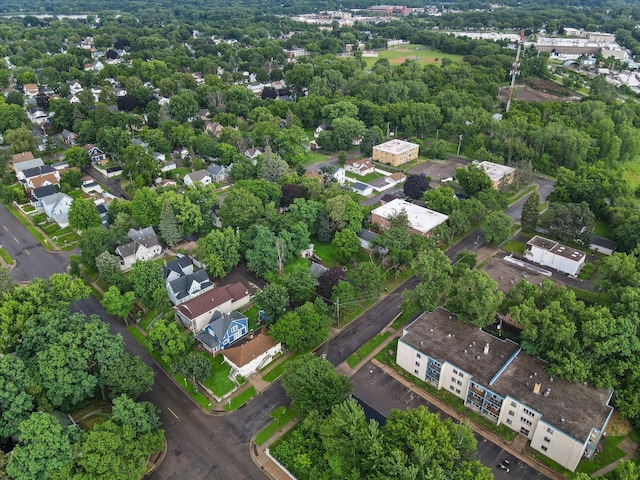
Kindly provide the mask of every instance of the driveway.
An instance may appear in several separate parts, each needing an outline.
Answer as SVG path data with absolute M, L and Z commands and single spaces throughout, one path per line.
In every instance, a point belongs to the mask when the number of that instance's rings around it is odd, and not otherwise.
M 75 251 L 57 252 L 49 252 L 42 245 L 13 215 L 4 205 L 0 204 L 0 245 L 5 249 L 15 262 L 15 267 L 11 269 L 11 276 L 17 282 L 27 282 L 34 278 L 49 278 L 52 274 L 65 272 L 68 264 L 68 256 Z
M 85 172 L 98 182 L 106 187 L 112 194 L 121 198 L 130 200 L 132 198 L 123 190 L 118 179 L 121 177 L 108 178 L 100 173 L 93 165 L 92 165 L 84 169 Z
M 547 198 L 553 191 L 555 187 L 555 181 L 541 177 L 534 177 L 532 183 L 537 184 L 541 202 L 545 202 Z M 522 211 L 522 207 L 530 194 L 527 194 L 508 208 L 505 212 L 508 215 L 517 223 L 520 221 Z
M 403 385 L 374 365 L 369 362 L 359 369 L 351 378 L 353 386 L 353 394 L 384 417 L 388 416 L 392 409 L 405 410 L 423 405 L 430 411 L 439 415 L 441 419 L 452 418 Z M 528 465 L 522 462 L 492 442 L 475 433 L 474 434 L 478 442 L 478 458 L 483 465 L 491 468 L 495 479 L 543 480 L 548 478 Z M 510 464 L 510 474 L 496 466 L 506 459 Z

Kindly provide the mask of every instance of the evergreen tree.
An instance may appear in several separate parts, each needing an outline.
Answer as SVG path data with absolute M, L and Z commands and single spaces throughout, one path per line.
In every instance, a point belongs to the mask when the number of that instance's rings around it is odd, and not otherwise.
M 521 216 L 521 225 L 523 230 L 529 232 L 535 232 L 539 218 L 539 211 L 540 197 L 538 192 L 536 189 L 527 199 L 523 205 Z
M 162 203 L 159 226 L 160 234 L 169 247 L 175 246 L 182 238 L 182 236 L 179 230 L 177 222 L 173 208 L 167 199 Z

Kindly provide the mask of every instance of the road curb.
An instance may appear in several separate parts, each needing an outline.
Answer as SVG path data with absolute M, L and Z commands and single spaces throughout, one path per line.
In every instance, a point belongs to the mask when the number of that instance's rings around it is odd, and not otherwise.
M 160 453 L 160 457 L 155 461 L 153 465 L 143 476 L 143 478 L 144 478 L 150 475 L 160 467 L 166 457 L 166 454 L 168 450 L 168 444 L 165 437 L 163 441 L 163 448 L 161 452 Z

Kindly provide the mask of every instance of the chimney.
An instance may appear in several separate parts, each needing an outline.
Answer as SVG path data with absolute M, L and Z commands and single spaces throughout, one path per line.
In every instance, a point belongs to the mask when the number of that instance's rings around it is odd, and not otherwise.
M 488 355 L 490 346 L 487 342 L 484 348 L 484 354 L 487 355 Z
M 541 387 L 541 383 L 535 383 L 533 391 L 534 394 L 538 395 L 540 392 Z

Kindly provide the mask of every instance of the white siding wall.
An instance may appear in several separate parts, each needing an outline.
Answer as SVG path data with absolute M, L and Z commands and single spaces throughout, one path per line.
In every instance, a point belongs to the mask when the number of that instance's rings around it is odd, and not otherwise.
M 585 445 L 551 426 L 541 421 L 540 421 L 537 428 L 531 439 L 531 447 L 547 456 L 569 470 L 574 471 L 583 456 Z
M 530 440 L 532 439 L 538 424 L 540 418 L 540 414 L 532 409 L 521 403 L 517 400 L 507 396 L 504 401 L 501 411 L 499 422 L 507 426 L 518 433 L 522 433 Z M 528 435 L 523 429 L 527 429 Z
M 426 377 L 426 368 L 428 359 L 426 355 L 421 353 L 412 347 L 399 340 L 398 345 L 396 362 L 399 366 L 420 379 L 424 381 Z
M 445 362 L 442 366 L 440 378 L 439 388 L 444 389 L 462 399 L 466 399 L 469 382 L 472 376 L 458 369 L 455 365 Z

